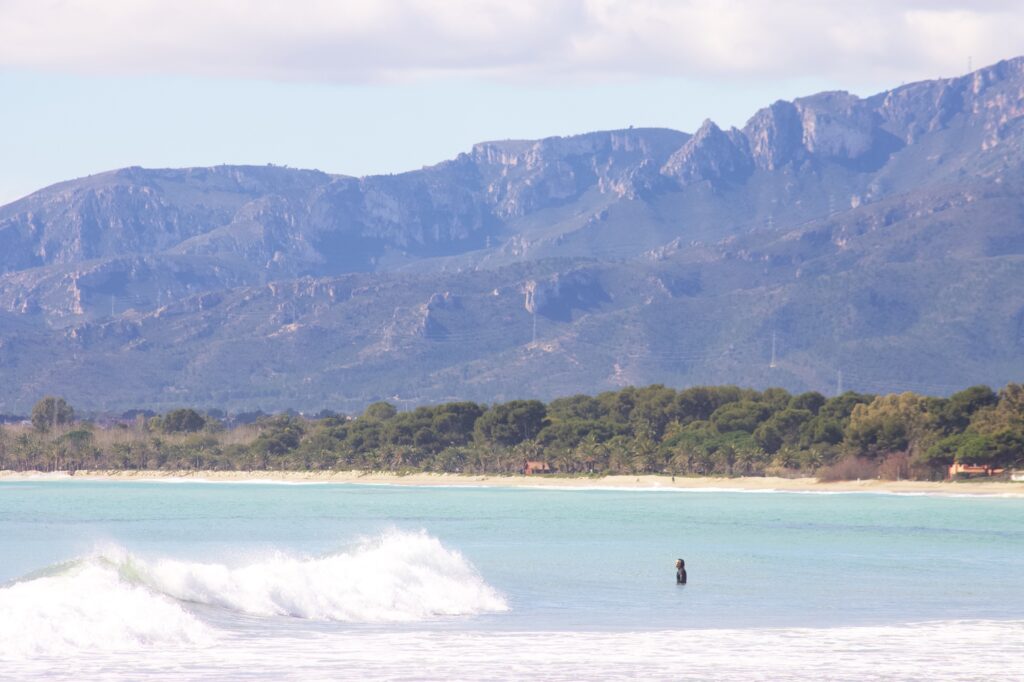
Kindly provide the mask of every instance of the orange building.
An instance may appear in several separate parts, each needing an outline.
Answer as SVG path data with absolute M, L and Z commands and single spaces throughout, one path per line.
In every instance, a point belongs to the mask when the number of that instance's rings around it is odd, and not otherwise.
M 992 476 L 1001 474 L 1006 470 L 1002 468 L 996 468 L 985 465 L 972 465 L 955 462 L 948 468 L 948 479 L 953 479 L 957 474 L 980 475 Z

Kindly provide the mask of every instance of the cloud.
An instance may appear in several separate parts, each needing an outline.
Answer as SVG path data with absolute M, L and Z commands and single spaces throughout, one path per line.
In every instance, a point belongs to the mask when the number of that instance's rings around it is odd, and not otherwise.
M 652 76 L 744 79 L 786 77 L 842 78 L 854 82 L 932 77 L 964 72 L 969 56 L 977 66 L 1024 53 L 1024 3 L 1014 0 L 834 0 L 269 0 L 0 0 L 0 67 L 92 74 L 165 74 L 343 83 L 406 81 L 449 75 L 468 76 L 499 81 L 586 82 Z

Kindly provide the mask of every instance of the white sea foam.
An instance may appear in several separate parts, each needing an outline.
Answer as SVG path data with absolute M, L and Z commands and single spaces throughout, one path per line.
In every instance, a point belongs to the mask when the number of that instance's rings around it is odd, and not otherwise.
M 141 578 L 159 591 L 181 600 L 213 605 L 256 616 L 290 616 L 307 619 L 371 623 L 420 621 L 432 617 L 466 615 L 507 610 L 506 601 L 479 576 L 471 564 L 458 552 L 444 547 L 439 540 L 424 533 L 393 532 L 362 543 L 354 550 L 318 558 L 304 558 L 281 554 L 244 566 L 163 560 L 139 564 Z
M 547 680 L 745 680 L 758 679 L 787 680 L 975 680 L 1022 679 L 1024 640 L 1020 634 L 1023 621 L 937 621 L 903 625 L 859 627 L 718 629 L 635 632 L 425 632 L 370 634 L 360 637 L 327 635 L 306 641 L 286 640 L 271 643 L 257 656 L 266 663 L 259 670 L 278 679 L 305 680 L 327 671 L 344 668 L 347 679 L 502 680 L 542 679 Z M 210 669 L 252 670 L 253 660 L 241 651 L 219 652 Z M 964 654 L 985 650 L 985 656 Z
M 588 485 L 584 486 L 560 485 L 521 485 L 511 486 L 485 485 L 473 486 L 453 484 L 449 486 L 431 486 L 457 488 L 465 487 L 500 488 L 511 490 L 554 491 L 588 493 L 592 492 L 647 493 L 713 494 L 732 493 L 748 495 L 769 495 L 858 496 L 869 495 L 882 496 L 939 498 L 1000 499 L 1021 499 L 1024 494 L 1015 492 L 995 493 L 967 493 L 940 491 L 897 491 L 870 489 L 856 490 L 806 490 L 769 488 L 713 487 L 694 487 L 663 485 L 641 486 L 637 487 Z M 378 484 L 382 485 L 403 485 L 401 484 Z
M 2 669 L 16 679 L 125 680 L 184 680 L 207 679 L 253 680 L 368 679 L 465 680 L 726 680 L 835 680 L 844 681 L 925 679 L 938 681 L 1021 679 L 1024 675 L 1023 621 L 938 621 L 918 624 L 867 627 L 685 630 L 644 632 L 495 632 L 466 630 L 375 632 L 340 630 L 299 637 L 278 634 L 234 638 L 228 646 L 206 647 L 188 652 L 160 648 L 143 657 L 118 652 L 94 658 L 32 661 Z
M 503 597 L 485 582 L 461 554 L 443 546 L 439 540 L 424 533 L 391 532 L 359 544 L 354 550 L 313 559 L 279 554 L 260 561 L 237 566 L 166 559 L 146 560 L 115 546 L 99 549 L 91 556 L 49 569 L 46 573 L 0 588 L 0 657 L 14 657 L 208 643 L 216 640 L 216 632 L 193 614 L 187 604 L 203 604 L 253 616 L 288 616 L 305 619 L 367 623 L 415 622 L 439 616 L 456 616 L 508 610 Z
M 84 651 L 135 649 L 141 646 L 207 643 L 213 639 L 213 632 L 174 600 L 125 579 L 118 564 L 101 555 L 77 561 L 56 568 L 46 575 L 0 588 L 0 657 L 26 657 Z

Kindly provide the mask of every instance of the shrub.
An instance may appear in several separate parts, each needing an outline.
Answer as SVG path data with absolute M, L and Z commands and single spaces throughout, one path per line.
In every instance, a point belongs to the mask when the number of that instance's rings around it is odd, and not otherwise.
M 911 477 L 911 464 L 909 455 L 905 452 L 895 452 L 888 455 L 881 463 L 878 467 L 878 477 L 887 480 L 903 480 Z
M 822 482 L 869 479 L 875 478 L 878 474 L 879 466 L 877 462 L 851 454 L 844 457 L 833 464 L 820 468 L 817 473 L 818 480 Z
M 206 425 L 206 421 L 202 415 L 192 409 L 185 408 L 171 411 L 164 416 L 160 423 L 161 429 L 166 433 L 193 433 L 199 431 Z

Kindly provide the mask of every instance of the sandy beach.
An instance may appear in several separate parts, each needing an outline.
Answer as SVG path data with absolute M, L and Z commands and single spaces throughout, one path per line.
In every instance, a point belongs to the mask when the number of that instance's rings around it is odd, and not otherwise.
M 242 483 L 341 483 L 374 485 L 519 487 L 560 489 L 723 490 L 762 492 L 774 491 L 828 493 L 855 492 L 912 494 L 1024 496 L 1024 483 L 1004 481 L 973 481 L 947 482 L 867 480 L 822 483 L 813 478 L 741 477 L 674 477 L 657 475 L 592 477 L 471 475 L 436 473 L 418 473 L 402 474 L 383 472 L 349 471 L 168 471 L 156 470 L 134 471 L 79 471 L 72 476 L 64 472 L 26 472 L 0 471 L 0 481 L 80 480 Z

